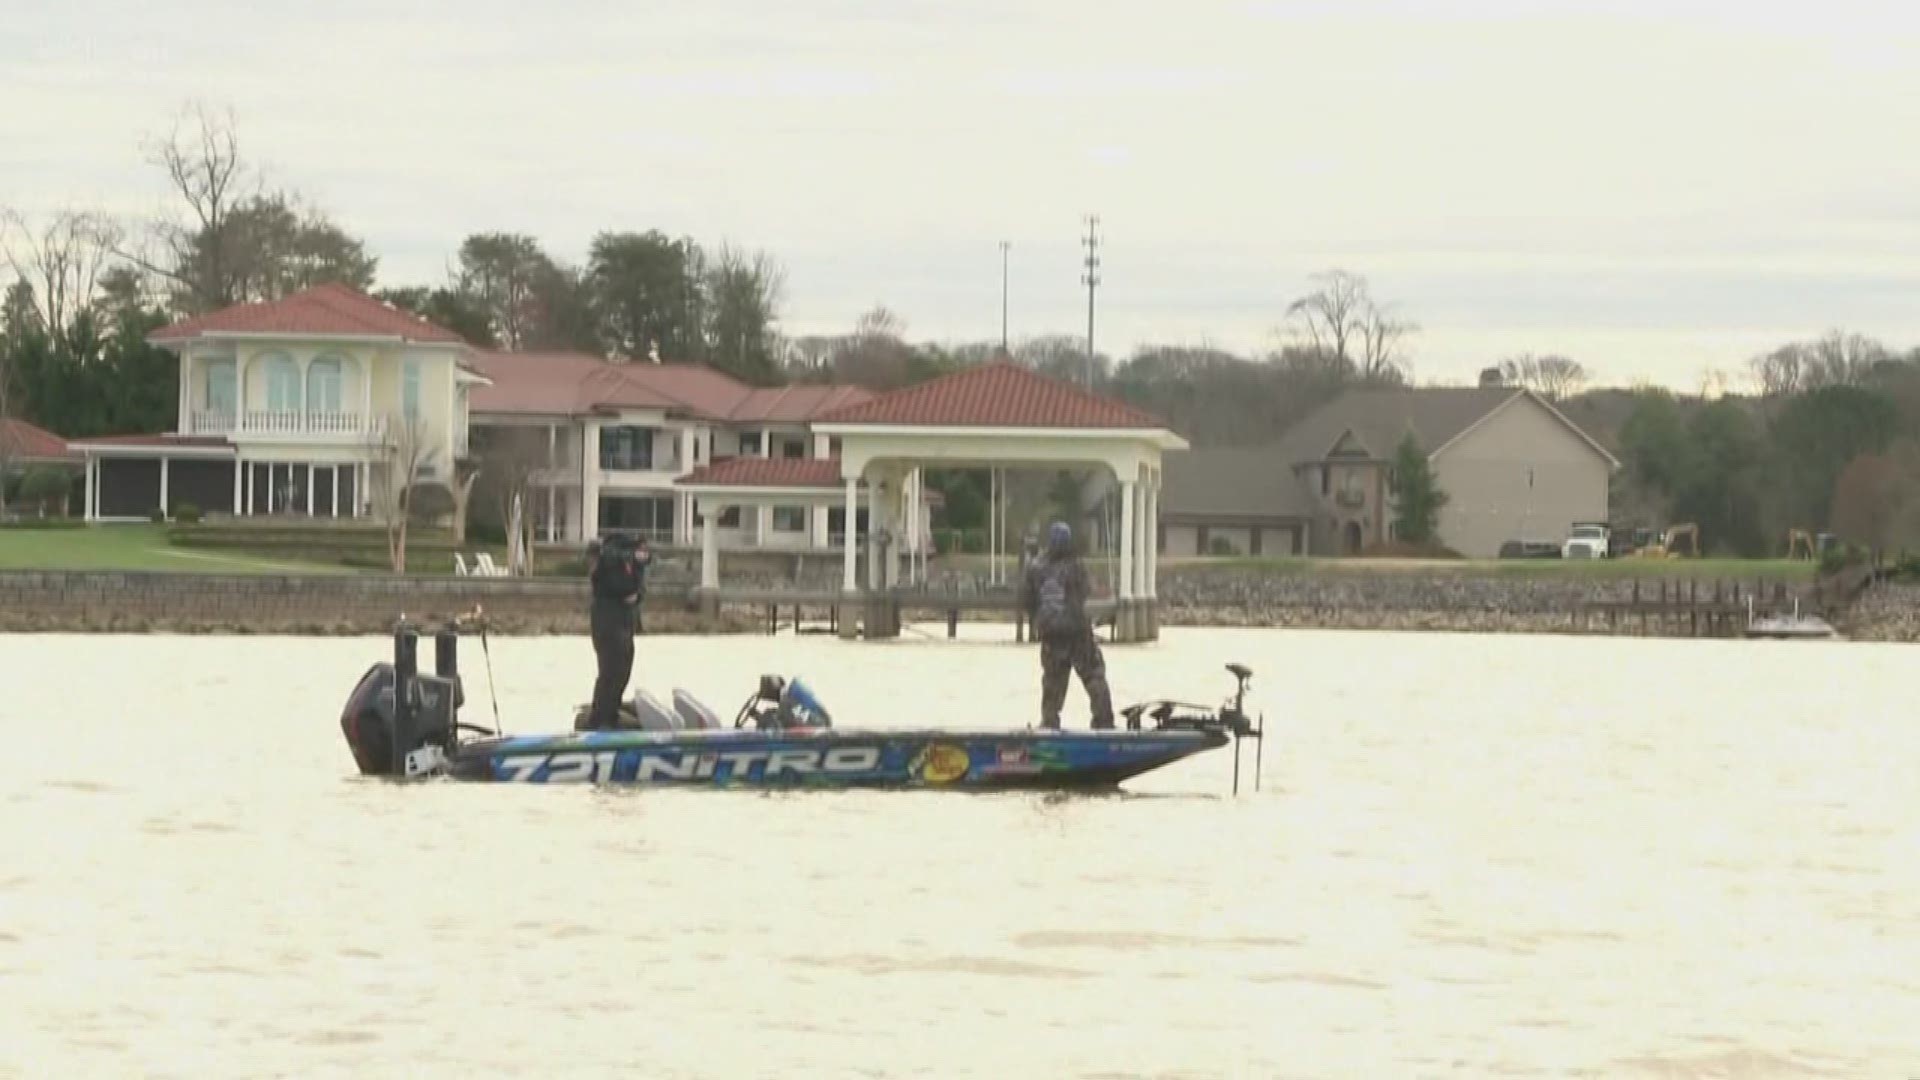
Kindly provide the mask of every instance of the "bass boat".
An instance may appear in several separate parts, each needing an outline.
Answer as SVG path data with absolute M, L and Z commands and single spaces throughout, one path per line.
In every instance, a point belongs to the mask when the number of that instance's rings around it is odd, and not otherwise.
M 619 728 L 586 730 L 587 706 L 576 706 L 572 730 L 522 735 L 501 733 L 497 716 L 492 730 L 460 719 L 466 696 L 458 665 L 459 629 L 449 625 L 434 633 L 434 673 L 418 670 L 418 630 L 403 621 L 395 631 L 393 659 L 372 664 L 349 695 L 340 719 L 342 730 L 361 775 L 397 779 L 444 777 L 458 780 L 539 783 L 580 782 L 639 786 L 886 787 L 977 789 L 1112 788 L 1133 777 L 1232 742 L 1236 793 L 1241 739 L 1256 739 L 1255 786 L 1264 723 L 1249 718 L 1244 707 L 1251 671 L 1238 663 L 1225 665 L 1238 682 L 1233 696 L 1215 709 L 1166 699 L 1139 702 L 1120 710 L 1125 726 L 1104 730 L 1020 729 L 1002 730 L 838 728 L 802 679 L 764 674 L 729 726 L 685 689 L 675 689 L 669 708 L 643 689 L 622 705 Z

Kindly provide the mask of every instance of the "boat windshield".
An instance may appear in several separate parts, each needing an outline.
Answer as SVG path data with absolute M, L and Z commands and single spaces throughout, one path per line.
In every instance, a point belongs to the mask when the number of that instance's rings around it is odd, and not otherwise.
M 823 704 L 802 679 L 796 677 L 788 682 L 781 699 L 781 712 L 784 723 L 788 726 L 816 727 L 831 727 L 830 717 Z

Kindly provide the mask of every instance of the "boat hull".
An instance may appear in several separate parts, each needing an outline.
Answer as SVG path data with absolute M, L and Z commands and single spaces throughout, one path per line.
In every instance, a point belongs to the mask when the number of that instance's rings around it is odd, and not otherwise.
M 1205 730 L 1023 731 L 856 731 L 833 729 L 770 731 L 719 729 L 663 732 L 617 730 L 483 738 L 460 744 L 446 762 L 444 773 L 460 780 L 518 783 L 588 783 L 658 787 L 886 787 L 977 789 L 1109 788 L 1137 775 L 1227 743 L 1226 733 Z

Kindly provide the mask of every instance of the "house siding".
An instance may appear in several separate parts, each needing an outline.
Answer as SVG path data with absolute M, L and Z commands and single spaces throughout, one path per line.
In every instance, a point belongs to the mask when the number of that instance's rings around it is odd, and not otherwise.
M 1611 466 L 1593 447 L 1535 401 L 1521 397 L 1497 411 L 1432 459 L 1436 480 L 1450 499 L 1439 515 L 1441 541 L 1470 558 L 1493 558 L 1507 540 L 1562 541 L 1575 521 L 1606 521 Z

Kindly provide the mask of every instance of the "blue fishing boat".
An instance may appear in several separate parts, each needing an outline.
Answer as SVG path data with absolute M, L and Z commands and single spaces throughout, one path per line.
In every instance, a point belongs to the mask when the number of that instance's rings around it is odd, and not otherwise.
M 469 781 L 674 786 L 820 787 L 903 787 L 969 789 L 1036 789 L 1110 788 L 1150 770 L 1234 743 L 1234 787 L 1238 786 L 1240 740 L 1261 737 L 1264 725 L 1244 712 L 1250 669 L 1229 663 L 1237 688 L 1227 703 L 1211 708 L 1165 699 L 1140 702 L 1120 710 L 1125 725 L 1108 730 L 1012 729 L 852 729 L 838 727 L 803 679 L 764 674 L 730 725 L 684 689 L 675 689 L 670 707 L 642 689 L 622 706 L 619 728 L 588 730 L 585 705 L 575 708 L 573 729 L 539 734 L 508 734 L 489 728 L 461 719 L 466 693 L 458 667 L 458 626 L 435 632 L 435 671 L 418 670 L 418 629 L 404 623 L 395 631 L 393 660 L 372 664 L 349 696 L 340 723 L 361 775 L 399 779 L 441 777 Z

